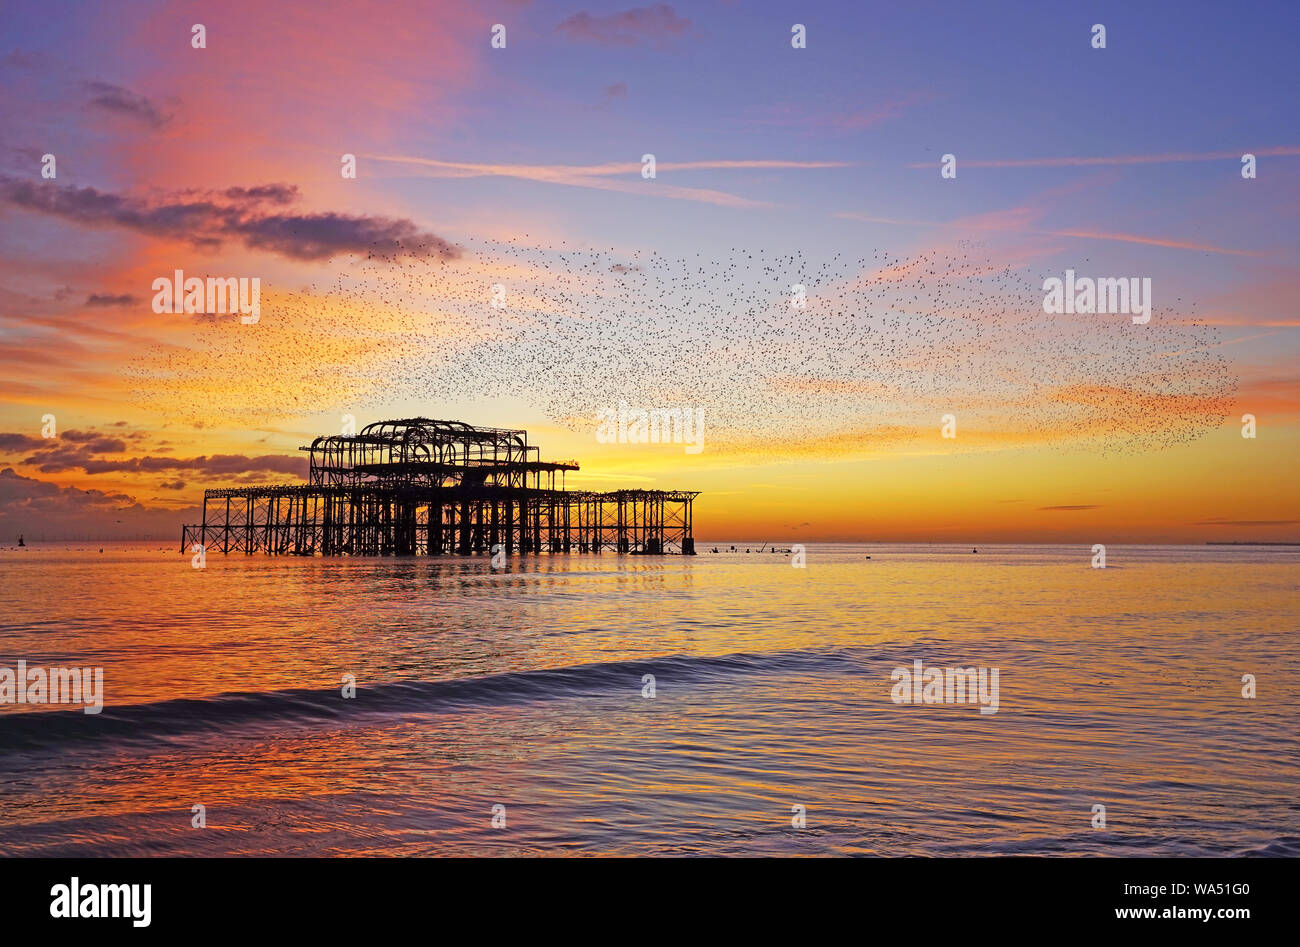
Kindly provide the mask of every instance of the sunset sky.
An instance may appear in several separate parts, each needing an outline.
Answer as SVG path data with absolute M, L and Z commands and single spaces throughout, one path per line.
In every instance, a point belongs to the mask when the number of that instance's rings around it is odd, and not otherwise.
M 341 426 L 415 415 L 526 429 L 547 456 L 580 461 L 569 486 L 694 489 L 699 540 L 1202 542 L 1209 540 L 1300 541 L 1300 312 L 1300 147 L 1295 4 L 1105 3 L 790 3 L 396 2 L 55 4 L 10 0 L 0 12 L 0 537 L 149 536 L 177 542 L 206 486 L 300 481 L 306 473 L 300 446 Z M 1145 326 L 1122 314 L 1045 316 L 1041 283 L 1071 268 L 1083 276 L 1151 278 L 1155 313 Z M 704 449 L 597 444 L 595 409 L 620 400 L 649 407 L 694 406 L 705 412 Z M 261 319 L 154 313 L 152 282 L 179 269 L 188 274 L 260 278 Z M 792 311 L 784 294 L 796 279 L 809 284 L 807 310 Z M 807 49 L 791 48 L 793 23 L 806 25 Z M 956 155 L 957 177 L 939 176 L 942 155 Z M 957 438 L 941 438 L 942 415 L 957 417 Z M 340 175 L 342 155 L 356 155 L 356 179 Z M 504 310 L 489 306 L 494 283 L 508 291 Z M 1091 47 L 1094 23 L 1106 25 L 1106 49 Z M 1242 178 L 1244 153 L 1256 155 L 1257 178 Z M 491 48 L 493 24 L 506 26 L 506 48 Z M 206 27 L 206 49 L 191 47 L 192 25 Z M 1241 437 L 1245 413 L 1256 416 L 1257 438 Z M 642 155 L 655 155 L 656 177 L 642 177 Z M 45 154 L 56 156 L 56 178 L 41 177 Z M 55 415 L 57 438 L 42 437 L 44 415 Z

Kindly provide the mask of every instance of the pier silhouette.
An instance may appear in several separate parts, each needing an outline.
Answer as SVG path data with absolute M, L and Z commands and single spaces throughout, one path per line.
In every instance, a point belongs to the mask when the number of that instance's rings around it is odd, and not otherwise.
M 209 551 L 305 555 L 397 556 L 493 553 L 601 553 L 694 555 L 692 505 L 699 491 L 629 490 L 601 492 L 565 490 L 564 473 L 580 469 L 576 461 L 543 461 L 538 447 L 527 444 L 527 431 L 470 426 L 461 422 L 413 418 L 372 423 L 354 435 L 319 436 L 309 447 L 310 467 L 308 484 L 205 490 L 201 524 L 182 526 L 181 552 L 196 542 Z

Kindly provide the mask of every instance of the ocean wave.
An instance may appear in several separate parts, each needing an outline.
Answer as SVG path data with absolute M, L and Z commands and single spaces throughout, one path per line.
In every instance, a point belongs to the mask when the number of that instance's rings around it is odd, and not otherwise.
M 369 714 L 452 712 L 549 700 L 606 696 L 622 693 L 640 698 L 643 675 L 654 675 L 657 690 L 706 685 L 738 676 L 861 672 L 866 655 L 854 650 L 790 651 L 695 657 L 682 655 L 650 659 L 590 664 L 433 681 L 404 681 L 357 685 L 355 698 L 342 698 L 341 688 L 319 689 L 300 688 L 269 691 L 226 693 L 198 699 L 182 699 L 118 706 L 106 705 L 100 714 L 86 714 L 80 710 L 36 711 L 0 715 L 0 754 L 58 748 L 71 743 L 104 741 L 148 741 L 237 726 L 281 725 L 287 723 L 354 719 Z

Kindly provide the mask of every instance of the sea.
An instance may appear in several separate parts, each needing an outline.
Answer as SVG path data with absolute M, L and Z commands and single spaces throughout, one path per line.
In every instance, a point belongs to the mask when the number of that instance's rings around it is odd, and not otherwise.
M 0 856 L 595 856 L 1300 855 L 1300 546 L 1108 546 L 1103 569 L 1088 545 L 806 545 L 801 552 L 730 541 L 699 542 L 699 556 L 548 555 L 510 558 L 497 570 L 489 558 L 310 558 L 208 553 L 202 569 L 171 543 L 44 543 L 0 549 L 0 668 L 102 668 L 102 710 L 85 714 L 83 704 L 0 703 Z M 981 701 L 940 685 L 927 694 L 906 682 L 917 670 L 978 669 L 989 686 Z

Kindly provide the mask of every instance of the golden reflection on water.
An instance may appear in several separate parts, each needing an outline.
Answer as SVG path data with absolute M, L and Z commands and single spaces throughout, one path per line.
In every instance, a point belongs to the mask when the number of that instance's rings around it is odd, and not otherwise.
M 687 852 L 880 853 L 1059 851 L 1130 853 L 1229 852 L 1265 848 L 1299 836 L 1300 735 L 1286 695 L 1297 692 L 1296 561 L 1290 552 L 1244 555 L 1222 550 L 1109 550 L 1110 569 L 1090 569 L 1090 551 L 985 546 L 978 557 L 950 551 L 811 546 L 806 570 L 770 554 L 652 560 L 581 557 L 516 561 L 501 575 L 479 560 L 393 561 L 212 558 L 202 573 L 174 554 L 140 550 L 6 562 L 0 662 L 103 663 L 108 707 L 196 698 L 221 711 L 234 699 L 217 695 L 310 688 L 332 698 L 344 673 L 356 674 L 361 693 L 341 719 L 222 718 L 144 743 L 51 742 L 49 753 L 23 753 L 0 798 L 0 840 L 14 851 L 224 853 Z M 918 658 L 930 665 L 1000 668 L 999 712 L 987 716 L 966 705 L 899 706 L 890 701 L 890 670 Z M 445 701 L 418 698 L 387 714 L 364 713 L 368 687 L 469 678 L 497 679 L 498 689 Z M 573 668 L 516 700 L 517 680 L 492 675 Z M 633 663 L 670 657 L 649 700 Z M 190 829 L 190 806 L 207 805 L 209 830 Z M 1107 805 L 1109 830 L 1091 829 L 1091 806 Z M 790 828 L 791 805 L 807 807 L 808 830 Z M 507 805 L 508 827 L 490 830 L 494 803 Z M 1241 698 L 1244 673 L 1258 676 L 1258 698 Z M 738 665 L 715 656 L 753 655 Z

